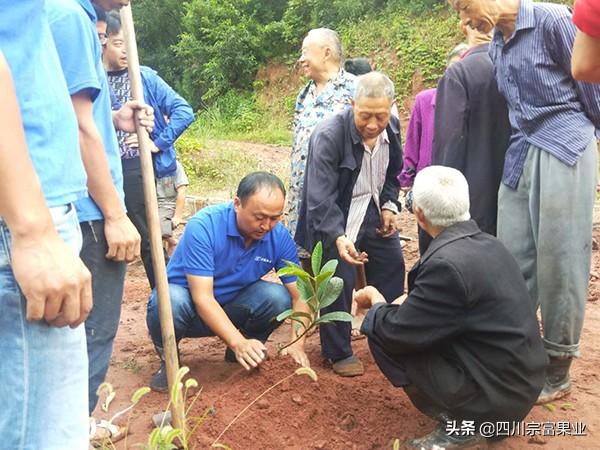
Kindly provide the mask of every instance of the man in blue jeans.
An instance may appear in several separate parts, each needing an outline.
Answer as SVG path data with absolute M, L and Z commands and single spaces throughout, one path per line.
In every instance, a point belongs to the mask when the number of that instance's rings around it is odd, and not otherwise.
M 285 188 L 280 179 L 266 172 L 254 172 L 241 179 L 235 201 L 206 208 L 197 213 L 188 223 L 184 233 L 167 267 L 176 338 L 177 342 L 186 337 L 219 336 L 228 347 L 224 358 L 230 362 L 238 362 L 247 370 L 257 367 L 266 359 L 266 348 L 264 344 L 269 336 L 280 324 L 275 317 L 292 306 L 295 310 L 308 312 L 307 305 L 301 301 L 294 276 L 281 277 L 282 285 L 261 280 L 270 270 L 285 267 L 285 261 L 299 262 L 296 247 L 288 231 L 280 222 L 285 202 Z M 148 304 L 147 323 L 153 341 L 161 358 L 161 368 L 154 374 L 150 386 L 155 391 L 167 390 L 167 382 L 156 294 L 154 290 Z M 286 350 L 301 365 L 308 366 L 308 360 L 303 350 L 304 341 L 300 341 Z
M 124 103 L 118 112 L 112 112 L 108 83 L 101 59 L 102 50 L 95 25 L 96 16 L 91 0 L 47 0 L 48 19 L 79 127 L 79 140 L 82 158 L 88 177 L 88 188 L 90 196 L 75 203 L 83 237 L 81 257 L 92 274 L 94 309 L 85 323 L 89 364 L 89 412 L 91 416 L 97 402 L 96 390 L 105 379 L 119 322 L 124 281 L 127 262 L 136 259 L 140 253 L 140 236 L 126 214 L 123 198 L 122 172 L 116 135 L 114 127 L 134 131 L 133 109 L 144 107 L 136 102 Z M 118 429 L 105 422 L 101 422 L 100 427 L 94 427 L 93 440 L 109 437 L 114 441 L 121 435 Z M 102 0 L 97 3 L 105 8 L 115 8 L 126 2 L 119 0 Z M 152 126 L 153 118 L 142 115 L 142 124 Z
M 0 447 L 8 449 L 88 449 L 88 426 L 86 405 L 87 365 L 84 328 L 80 325 L 86 318 L 92 306 L 90 274 L 77 255 L 82 241 L 73 202 L 86 195 L 85 174 L 79 152 L 76 120 L 69 98 L 48 24 L 43 0 L 16 2 L 0 0 L 0 168 L 0 397 L 2 404 L 0 411 Z

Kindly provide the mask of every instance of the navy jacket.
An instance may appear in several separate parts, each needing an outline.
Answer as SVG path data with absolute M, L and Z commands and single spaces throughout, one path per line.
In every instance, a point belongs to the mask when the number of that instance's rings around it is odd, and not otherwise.
M 161 151 L 153 155 L 154 170 L 156 178 L 161 178 L 174 175 L 176 171 L 176 154 L 174 143 L 177 139 L 190 125 L 194 120 L 194 113 L 192 107 L 176 92 L 152 69 L 141 65 L 141 72 L 145 102 L 154 108 L 155 119 L 154 124 L 154 129 L 150 136 L 154 143 Z
M 402 304 L 378 304 L 371 309 L 365 318 L 361 330 L 404 368 L 411 383 L 445 406 L 453 419 L 483 421 L 519 421 L 525 417 L 536 401 L 544 383 L 547 359 L 535 314 L 535 309 L 517 263 L 504 246 L 496 238 L 480 231 L 475 222 L 471 220 L 448 227 L 436 237 L 408 275 L 409 295 Z
M 310 139 L 301 205 L 295 239 L 299 245 L 310 251 L 319 240 L 325 248 L 334 245 L 336 238 L 344 234 L 354 187 L 361 168 L 364 151 L 363 143 L 354 122 L 354 114 L 352 109 L 348 109 L 320 123 L 313 132 Z M 399 121 L 393 115 L 386 129 L 389 140 L 389 162 L 386 174 L 386 179 L 380 197 L 380 205 L 389 201 L 395 202 L 399 211 L 401 207 L 398 201 L 399 185 L 396 176 L 402 168 L 403 159 Z
M 509 144 L 511 129 L 506 102 L 503 96 L 499 93 L 492 62 L 488 54 L 488 44 L 481 44 L 473 49 L 460 61 L 449 67 L 438 85 L 437 92 L 432 160 L 432 164 L 452 167 L 461 171 L 469 183 L 470 199 L 470 214 L 482 231 L 496 236 L 497 220 L 497 195 L 503 173 L 505 154 Z

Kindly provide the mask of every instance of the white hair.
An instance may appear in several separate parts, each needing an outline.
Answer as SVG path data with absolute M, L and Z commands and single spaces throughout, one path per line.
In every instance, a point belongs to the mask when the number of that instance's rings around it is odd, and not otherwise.
M 380 72 L 374 71 L 357 77 L 354 96 L 354 100 L 357 101 L 361 98 L 381 98 L 385 97 L 392 102 L 395 100 L 395 91 L 393 82 L 384 74 Z
M 414 206 L 420 208 L 425 216 L 432 225 L 446 228 L 453 225 L 470 219 L 470 212 L 469 189 L 467 181 L 461 172 L 453 168 L 441 166 L 430 166 L 423 169 L 416 175 L 413 186 L 413 196 Z
M 336 31 L 326 28 L 316 28 L 309 31 L 306 37 L 317 42 L 319 45 L 328 47 L 331 49 L 333 58 L 335 61 L 341 64 L 343 57 L 343 50 L 341 42 L 339 35 Z

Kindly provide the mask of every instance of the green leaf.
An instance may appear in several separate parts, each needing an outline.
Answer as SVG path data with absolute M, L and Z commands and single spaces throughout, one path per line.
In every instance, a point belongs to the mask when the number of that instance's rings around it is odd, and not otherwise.
M 101 408 L 104 412 L 108 412 L 109 407 L 111 403 L 114 399 L 116 395 L 116 393 L 115 391 L 111 391 L 107 396 L 101 407 Z
M 315 323 L 321 324 L 335 321 L 350 322 L 352 321 L 352 315 L 346 312 L 342 311 L 335 311 L 326 314 L 320 317 Z
M 338 260 L 334 259 L 333 259 L 326 262 L 321 269 L 319 273 L 319 276 L 327 272 L 331 272 L 335 273 L 336 270 L 338 265 Z
M 288 318 L 294 313 L 293 309 L 289 309 L 279 314 L 276 318 L 277 321 L 282 322 Z
M 555 412 L 556 408 L 556 406 L 552 403 L 547 403 L 543 405 L 544 407 L 545 408 L 551 412 Z
M 182 438 L 184 437 L 183 432 L 183 430 L 179 428 L 176 428 L 171 430 L 165 435 L 164 436 L 164 441 L 169 444 L 174 442 L 173 441 L 177 438 Z
M 321 265 L 323 250 L 322 243 L 320 240 L 315 246 L 312 253 L 311 260 L 311 265 L 313 273 L 315 277 L 320 273 L 321 269 Z
M 302 279 L 307 280 L 309 280 L 309 276 L 303 269 L 294 267 L 287 266 L 282 268 L 277 271 L 277 275 L 280 277 L 287 276 L 295 276 Z
M 395 439 L 394 443 L 393 444 L 393 450 L 400 450 L 400 441 L 399 439 Z
M 322 309 L 327 307 L 334 303 L 338 298 L 343 290 L 344 284 L 343 280 L 338 277 L 332 277 L 328 282 L 320 286 L 319 300 L 319 308 Z
M 315 293 L 311 282 L 298 277 L 297 282 L 297 286 L 299 291 L 302 298 L 306 300 L 313 296 L 314 296 Z
M 144 396 L 150 392 L 152 390 L 148 387 L 142 387 L 138 389 L 137 389 L 132 396 L 131 401 L 133 404 L 137 404 L 141 399 Z

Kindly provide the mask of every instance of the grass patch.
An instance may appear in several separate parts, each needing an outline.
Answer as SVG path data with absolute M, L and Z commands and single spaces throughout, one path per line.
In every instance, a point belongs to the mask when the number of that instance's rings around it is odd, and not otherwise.
M 213 139 L 281 145 L 291 145 L 293 134 L 291 128 L 291 120 L 292 110 L 287 114 L 274 114 L 270 106 L 257 99 L 256 95 L 232 92 L 217 100 L 209 109 L 198 111 L 196 120 L 187 132 L 187 136 L 201 142 Z M 291 102 L 287 99 L 286 106 Z
M 190 182 L 189 191 L 195 195 L 204 196 L 222 196 L 228 198 L 233 198 L 237 186 L 241 178 L 248 173 L 259 169 L 259 161 L 253 156 L 236 149 L 225 146 L 217 148 L 218 142 L 214 143 L 205 138 L 198 138 L 191 134 L 186 133 L 177 143 L 178 157 L 184 166 Z
M 120 363 L 120 367 L 126 370 L 130 371 L 135 374 L 139 374 L 145 366 L 144 365 L 139 363 L 135 356 L 129 356 Z

